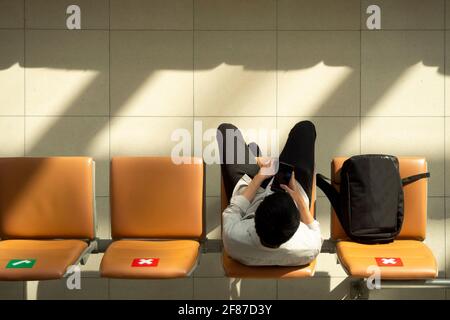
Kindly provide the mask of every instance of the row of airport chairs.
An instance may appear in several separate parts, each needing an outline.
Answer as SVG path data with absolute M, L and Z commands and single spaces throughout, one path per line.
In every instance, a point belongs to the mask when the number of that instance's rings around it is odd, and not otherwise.
M 100 267 L 100 276 L 112 278 L 147 279 L 176 278 L 189 276 L 198 264 L 205 237 L 204 199 L 205 179 L 203 159 L 195 158 L 184 159 L 188 164 L 175 165 L 170 157 L 114 157 L 111 162 L 110 186 L 111 226 L 112 242 L 105 251 Z M 37 158 L 22 157 L 18 158 L 0 158 L 0 280 L 46 280 L 64 277 L 69 267 L 75 264 L 85 263 L 90 253 L 99 253 L 96 235 L 95 204 L 94 161 L 87 157 L 59 157 Z M 333 211 L 331 211 L 331 240 L 336 243 L 336 251 L 338 259 L 348 275 L 357 278 L 368 278 L 372 271 L 370 266 L 377 265 L 380 259 L 393 259 L 397 262 L 393 265 L 379 266 L 381 279 L 403 280 L 431 279 L 437 277 L 438 269 L 434 255 L 424 243 L 427 218 L 427 180 L 424 179 L 404 187 L 405 208 L 403 229 L 395 241 L 389 244 L 369 245 L 354 243 L 347 238 Z M 305 278 L 314 276 L 316 260 L 306 266 L 286 267 L 277 266 L 257 267 L 246 266 L 232 259 L 227 253 L 223 252 L 223 266 L 226 276 L 236 278 Z M 400 172 L 402 177 L 428 171 L 426 159 L 413 157 L 400 157 Z M 339 172 L 346 158 L 334 158 L 331 164 L 332 184 L 339 189 Z M 228 205 L 222 184 L 221 198 L 222 210 Z M 316 188 L 314 184 L 311 211 L 315 214 L 315 200 Z

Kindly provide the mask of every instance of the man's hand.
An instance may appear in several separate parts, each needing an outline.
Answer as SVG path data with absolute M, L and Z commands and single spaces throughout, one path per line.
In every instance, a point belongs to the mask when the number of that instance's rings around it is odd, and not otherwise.
M 281 184 L 280 187 L 288 193 L 296 203 L 298 207 L 301 196 L 299 188 L 295 178 L 295 173 L 293 172 L 291 176 L 291 178 L 289 182 L 289 185 Z
M 263 180 L 264 180 L 272 176 L 277 172 L 275 172 L 274 163 L 274 159 L 270 157 L 256 157 L 256 161 L 258 165 L 260 168 L 258 173 L 257 176 Z
M 302 222 L 306 224 L 310 224 L 314 221 L 314 217 L 311 214 L 308 207 L 305 202 L 300 192 L 300 190 L 297 182 L 295 178 L 295 174 L 293 171 L 291 178 L 289 182 L 289 186 L 282 184 L 280 185 L 292 198 L 295 203 L 296 203 L 300 213 L 300 217 Z

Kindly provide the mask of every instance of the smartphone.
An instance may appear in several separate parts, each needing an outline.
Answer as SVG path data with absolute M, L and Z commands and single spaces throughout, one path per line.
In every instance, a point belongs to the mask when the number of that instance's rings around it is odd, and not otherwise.
M 279 164 L 277 173 L 275 175 L 271 186 L 271 190 L 275 192 L 284 192 L 286 191 L 281 188 L 281 184 L 289 185 L 289 182 L 292 176 L 293 171 L 295 167 L 291 165 L 280 161 Z

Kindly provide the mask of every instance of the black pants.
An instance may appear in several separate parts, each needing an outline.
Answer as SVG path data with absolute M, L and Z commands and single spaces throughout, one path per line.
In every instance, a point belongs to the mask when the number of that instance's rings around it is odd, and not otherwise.
M 253 178 L 259 172 L 259 167 L 254 159 L 255 156 L 259 156 L 259 149 L 257 145 L 253 143 L 248 145 L 237 127 L 231 124 L 223 123 L 218 128 L 217 140 L 219 145 L 219 150 L 221 165 L 221 170 L 226 194 L 228 201 L 230 200 L 234 187 L 243 175 L 246 174 Z M 279 160 L 294 166 L 295 176 L 297 180 L 303 188 L 311 202 L 311 197 L 315 159 L 315 148 L 316 132 L 314 124 L 309 121 L 300 121 L 290 131 L 286 144 L 279 157 Z M 263 189 L 269 184 L 270 179 L 266 179 L 262 185 Z M 232 141 L 227 141 L 227 138 L 232 139 Z M 232 130 L 232 135 L 229 134 Z

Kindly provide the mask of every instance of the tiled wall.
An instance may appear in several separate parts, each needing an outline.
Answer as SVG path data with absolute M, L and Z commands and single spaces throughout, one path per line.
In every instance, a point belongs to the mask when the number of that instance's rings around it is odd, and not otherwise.
M 110 157 L 117 155 L 168 155 L 173 145 L 169 136 L 175 128 L 185 128 L 192 132 L 195 120 L 203 120 L 203 128 L 212 128 L 223 122 L 232 122 L 243 128 L 279 129 L 281 146 L 291 126 L 301 119 L 310 119 L 316 124 L 318 132 L 317 150 L 318 170 L 327 173 L 332 156 L 373 152 L 426 156 L 430 166 L 428 243 L 438 257 L 440 277 L 450 276 L 450 104 L 447 100 L 450 84 L 447 80 L 450 38 L 450 1 L 438 0 L 157 0 L 0 0 L 0 156 L 91 155 L 97 160 L 97 200 L 100 238 L 109 238 L 108 169 Z M 223 277 L 219 252 L 202 255 L 201 265 L 192 278 L 163 281 L 129 281 L 100 279 L 96 270 L 101 257 L 93 256 L 83 272 L 82 291 L 67 291 L 63 281 L 16 283 L 0 283 L 0 298 L 243 298 L 305 298 L 342 299 L 349 294 L 348 280 L 332 254 L 320 254 L 316 276 L 306 280 L 248 280 L 238 283 Z M 207 227 L 210 239 L 219 237 L 219 173 L 217 164 L 207 168 Z M 375 298 L 446 298 L 444 290 L 387 290 L 371 294 Z M 75 3 L 81 6 L 83 31 L 65 31 L 66 7 Z M 365 25 L 366 7 L 377 3 L 382 9 L 382 31 L 367 31 Z M 329 204 L 321 194 L 318 199 L 318 215 L 325 237 L 329 236 Z

